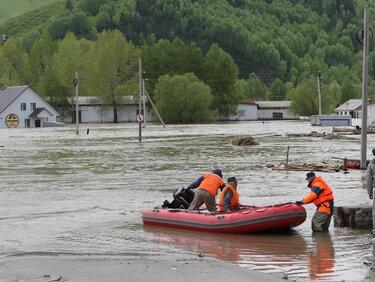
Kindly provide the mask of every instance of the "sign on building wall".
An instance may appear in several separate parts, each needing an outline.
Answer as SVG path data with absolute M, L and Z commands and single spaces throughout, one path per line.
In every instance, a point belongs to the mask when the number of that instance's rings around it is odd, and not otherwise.
M 18 118 L 17 114 L 11 113 L 7 115 L 5 119 L 5 123 L 8 128 L 17 128 L 19 124 L 19 116 Z

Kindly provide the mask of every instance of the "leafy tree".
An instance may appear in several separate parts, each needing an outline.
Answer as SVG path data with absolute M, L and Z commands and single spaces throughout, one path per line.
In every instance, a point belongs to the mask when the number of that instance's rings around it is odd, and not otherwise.
M 63 17 L 59 17 L 52 19 L 47 28 L 48 33 L 51 35 L 54 40 L 63 39 L 65 35 L 72 27 L 72 19 L 71 15 Z
M 94 16 L 98 14 L 103 1 L 101 0 L 81 0 L 79 3 L 79 5 L 80 9 L 86 13 L 88 15 Z
M 329 90 L 328 90 L 331 94 L 334 102 L 334 106 L 337 107 L 340 105 L 340 100 L 342 95 L 341 92 L 342 91 L 341 87 L 338 82 L 334 81 L 330 83 L 328 87 Z
M 249 76 L 249 78 L 247 81 L 248 93 L 248 97 L 261 100 L 268 100 L 268 90 L 266 86 L 258 77 L 255 73 L 251 73 Z
M 65 3 L 65 9 L 69 11 L 70 12 L 74 11 L 73 10 L 73 1 L 71 0 L 66 0 Z
M 77 39 L 74 34 L 68 33 L 64 40 L 58 42 L 57 49 L 53 56 L 52 63 L 52 70 L 48 75 L 46 79 L 50 81 L 46 86 L 46 91 L 51 100 L 51 102 L 59 111 L 61 115 L 66 116 L 69 114 L 68 104 L 68 100 L 75 94 L 72 81 L 75 76 L 75 72 L 78 72 L 79 78 L 80 96 L 88 96 L 92 95 L 90 87 L 92 80 L 92 68 L 87 63 L 89 60 L 89 55 L 92 51 L 94 47 L 94 43 L 85 39 Z
M 150 80 L 151 88 L 153 87 L 159 77 L 165 74 L 183 74 L 189 72 L 195 73 L 197 76 L 201 76 L 201 70 L 203 59 L 202 50 L 194 44 L 186 44 L 177 37 L 173 42 L 166 40 L 161 40 L 152 46 L 146 46 L 143 51 L 143 64 L 145 72 L 146 72 L 145 77 Z M 150 92 L 152 93 L 152 88 Z
M 340 100 L 340 104 L 345 103 L 347 100 L 352 99 L 356 99 L 360 98 L 360 93 L 356 92 L 353 83 L 349 80 L 345 80 L 342 85 L 341 96 Z
M 231 56 L 222 49 L 217 44 L 213 44 L 210 48 L 205 57 L 202 69 L 203 82 L 210 86 L 214 98 L 212 104 L 212 108 L 218 111 L 220 115 L 226 117 L 235 112 L 235 110 L 241 97 L 240 95 L 236 95 L 235 88 L 234 89 L 238 74 L 238 70 Z
M 23 69 L 23 65 L 21 59 L 21 53 L 19 49 L 18 49 L 14 40 L 8 40 L 5 44 L 0 50 L 0 83 L 2 86 L 7 85 L 17 84 L 21 82 L 21 74 Z
M 329 46 L 325 48 L 325 60 L 327 64 L 331 66 L 331 65 L 344 64 L 348 66 L 351 66 L 352 62 L 351 63 L 352 52 L 347 48 L 346 48 L 341 44 L 337 44 L 333 46 Z
M 280 79 L 276 79 L 272 84 L 270 88 L 270 97 L 269 95 L 270 100 L 281 101 L 279 100 L 284 100 L 286 96 L 287 90 L 286 86 L 284 84 Z
M 188 73 L 183 75 L 165 75 L 160 78 L 155 88 L 155 104 L 165 121 L 169 123 L 190 123 L 205 122 L 213 120 L 214 115 L 210 108 L 213 97 L 209 87 L 202 82 L 192 73 Z
M 94 62 L 92 66 L 93 72 L 90 85 L 92 88 L 93 93 L 96 93 L 103 98 L 103 101 L 112 104 L 114 116 L 113 122 L 117 124 L 118 120 L 117 109 L 119 104 L 119 100 L 127 93 L 117 91 L 118 87 L 128 84 L 131 81 L 136 81 L 138 66 L 139 50 L 132 44 L 126 41 L 122 34 L 118 31 L 105 32 L 99 34 L 95 47 L 92 51 L 90 61 Z
M 85 38 L 93 40 L 96 36 L 96 31 L 86 15 L 84 13 L 80 12 L 73 15 L 71 21 L 71 27 L 70 31 L 71 31 L 79 38 Z
M 296 87 L 290 90 L 287 95 L 289 100 L 293 101 L 292 102 L 291 108 L 294 113 L 305 116 L 309 116 L 318 114 L 319 110 L 319 104 L 317 90 L 317 85 L 314 77 L 310 77 L 305 79 Z M 326 114 L 331 113 L 332 109 L 333 102 L 330 93 L 326 93 L 325 89 L 323 89 L 322 94 L 322 113 Z
M 52 39 L 49 33 L 45 32 L 40 40 L 36 41 L 33 45 L 30 51 L 29 57 L 29 61 L 31 73 L 29 80 L 34 88 L 45 96 L 46 94 L 44 86 L 45 84 L 44 78 L 46 73 L 51 70 L 52 64 L 52 58 L 54 53 L 56 49 L 56 43 Z

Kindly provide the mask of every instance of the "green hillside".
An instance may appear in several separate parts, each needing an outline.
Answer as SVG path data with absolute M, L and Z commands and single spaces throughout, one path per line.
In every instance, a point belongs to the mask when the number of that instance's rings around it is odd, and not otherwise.
M 22 15 L 22 14 L 40 7 L 51 3 L 56 2 L 56 0 L 1 0 L 0 3 L 0 23 L 5 21 L 13 17 L 17 16 Z
M 147 74 L 147 86 L 151 96 L 155 94 L 157 103 L 162 103 L 171 97 L 161 96 L 170 85 L 193 85 L 203 94 L 195 99 L 204 98 L 204 102 L 211 105 L 212 113 L 206 120 L 211 120 L 213 116 L 230 114 L 242 98 L 269 100 L 292 100 L 295 112 L 305 116 L 317 113 L 316 77 L 320 73 L 324 113 L 331 113 L 335 107 L 349 99 L 361 97 L 362 57 L 362 41 L 360 37 L 363 26 L 363 7 L 367 2 L 371 16 L 375 14 L 375 2 L 344 0 L 118 0 L 44 0 L 45 5 L 0 23 L 0 34 L 5 34 L 8 40 L 0 50 L 0 86 L 27 82 L 44 95 L 59 95 L 58 100 L 70 94 L 72 75 L 77 69 L 85 81 L 81 85 L 82 92 L 106 96 L 111 101 L 116 102 L 116 96 L 131 92 L 133 78 L 137 71 L 132 60 L 142 53 L 143 68 Z M 369 96 L 375 100 L 375 50 L 372 35 L 369 57 Z M 109 76 L 118 73 L 111 82 L 103 81 L 101 73 L 106 67 Z M 117 69 L 109 69 L 121 60 L 115 59 L 129 53 L 128 62 L 124 57 Z M 106 62 L 115 53 L 110 50 L 120 50 L 110 65 Z M 374 16 L 370 20 L 370 27 L 375 26 Z M 0 6 L 12 1 L 3 0 Z M 43 2 L 29 0 L 35 4 Z

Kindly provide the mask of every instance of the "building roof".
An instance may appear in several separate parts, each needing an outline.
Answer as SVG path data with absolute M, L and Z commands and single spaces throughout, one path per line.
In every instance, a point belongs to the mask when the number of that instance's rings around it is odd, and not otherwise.
M 289 108 L 291 105 L 291 101 L 258 101 L 253 98 L 246 98 L 240 102 L 240 104 L 245 105 L 255 105 L 259 108 L 261 109 L 264 108 L 270 108 L 268 109 L 274 108 L 278 108 L 276 109 L 283 108 Z
M 289 108 L 291 105 L 291 101 L 258 101 L 254 102 L 258 105 L 259 109 L 261 109 L 268 108 L 266 109 L 276 108 L 280 109 L 281 108 Z
M 243 100 L 239 103 L 241 104 L 252 105 L 257 105 L 256 102 L 256 100 L 252 98 L 247 98 Z
M 28 86 L 9 86 L 1 90 L 0 91 L 0 113 L 2 112 L 14 101 L 27 89 L 30 87 Z
M 358 110 L 362 105 L 362 100 L 360 99 L 350 99 L 341 105 L 336 108 L 335 111 L 349 111 Z
M 37 118 L 40 113 L 45 110 L 47 112 L 52 115 L 47 109 L 42 107 L 43 108 L 36 108 L 33 113 L 32 113 L 28 116 L 31 118 Z

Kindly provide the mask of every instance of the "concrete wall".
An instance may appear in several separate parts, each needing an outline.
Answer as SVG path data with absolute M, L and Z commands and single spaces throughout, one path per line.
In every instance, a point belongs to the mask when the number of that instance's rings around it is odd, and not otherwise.
M 257 105 L 240 104 L 237 109 L 237 114 L 229 117 L 228 120 L 235 121 L 242 121 L 257 120 L 258 115 L 257 110 Z
M 274 113 L 277 113 L 282 115 L 282 119 L 297 119 L 300 117 L 290 112 L 289 109 L 284 108 L 276 109 L 264 109 L 260 108 L 259 110 L 258 108 L 258 119 L 261 120 L 270 120 L 274 119 Z
M 113 122 L 113 107 L 108 105 L 103 106 L 97 105 L 85 105 L 78 107 L 81 112 L 81 123 L 109 123 Z M 138 105 L 122 105 L 117 108 L 118 120 L 120 122 L 136 122 L 136 117 L 137 113 Z M 146 121 L 150 120 L 150 113 L 146 111 L 145 115 Z
M 46 120 L 48 117 L 48 122 L 56 122 L 56 116 L 58 113 L 42 98 L 38 95 L 30 88 L 28 88 L 0 114 L 0 128 L 6 128 L 5 119 L 8 114 L 13 113 L 17 115 L 19 119 L 19 123 L 18 128 L 25 128 L 25 119 L 30 119 L 29 115 L 35 111 L 31 107 L 31 103 L 36 103 L 36 108 L 44 108 L 48 110 L 52 115 L 44 116 Z M 26 103 L 26 111 L 21 111 L 21 103 Z M 31 122 L 30 127 L 35 127 L 35 120 Z
M 373 229 L 372 210 L 371 206 L 366 207 L 360 206 L 344 206 L 342 207 L 334 207 L 334 226 L 339 227 L 347 227 L 359 229 Z

